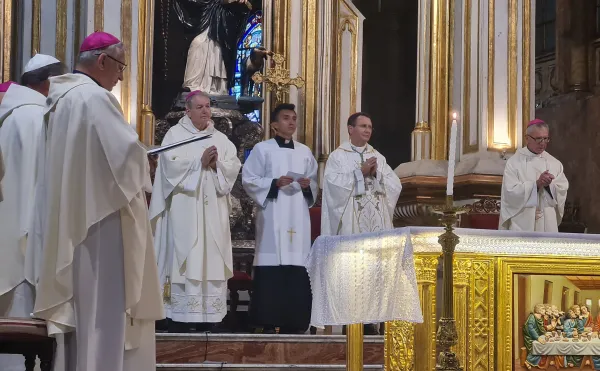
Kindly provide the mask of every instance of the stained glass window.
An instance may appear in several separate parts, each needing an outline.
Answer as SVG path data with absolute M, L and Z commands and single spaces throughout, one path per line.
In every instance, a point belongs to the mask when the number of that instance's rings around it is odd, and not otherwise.
M 230 94 L 239 98 L 242 93 L 242 67 L 253 48 L 262 46 L 263 39 L 262 16 L 262 11 L 258 10 L 249 17 L 244 33 L 238 44 L 235 74 L 234 81 L 234 85 L 230 91 Z M 246 115 L 251 121 L 260 122 L 260 111 L 257 110 Z M 262 87 L 255 85 L 248 95 L 253 96 L 253 95 L 262 96 L 261 88 Z

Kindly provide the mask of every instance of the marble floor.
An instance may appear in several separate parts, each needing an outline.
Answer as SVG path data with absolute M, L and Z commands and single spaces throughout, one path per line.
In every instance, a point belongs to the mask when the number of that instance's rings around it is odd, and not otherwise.
M 266 370 L 281 370 L 291 368 L 295 370 L 330 370 L 345 369 L 346 355 L 346 337 L 341 335 L 274 335 L 252 334 L 215 334 L 207 333 L 179 334 L 157 333 L 157 369 L 176 371 L 205 369 Z M 368 369 L 382 369 L 384 357 L 384 345 L 383 336 L 366 336 L 364 342 L 364 362 Z

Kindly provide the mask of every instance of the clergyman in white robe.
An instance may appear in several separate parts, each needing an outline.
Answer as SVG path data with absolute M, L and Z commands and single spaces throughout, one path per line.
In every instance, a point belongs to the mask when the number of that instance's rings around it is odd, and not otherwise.
M 43 237 L 43 257 L 34 312 L 36 317 L 47 320 L 49 335 L 71 333 L 67 345 L 69 356 L 67 370 L 151 371 L 156 367 L 154 332 L 155 321 L 164 317 L 148 210 L 144 192 L 151 190 L 147 155 L 134 130 L 124 119 L 120 106 L 114 95 L 86 74 L 79 72 L 52 78 L 46 115 L 47 143 L 44 189 L 47 201 Z
M 296 141 L 277 137 L 255 145 L 243 166 L 242 172 L 244 189 L 257 206 L 256 227 L 256 244 L 254 261 L 253 292 L 250 307 L 251 320 L 256 326 L 288 328 L 292 332 L 306 330 L 309 324 L 312 298 L 308 278 L 305 267 L 305 261 L 310 251 L 311 241 L 309 207 L 313 205 L 318 193 L 317 177 L 318 165 L 308 147 Z M 275 184 L 278 178 L 291 173 L 310 179 L 310 187 L 303 190 L 297 181 L 279 189 Z
M 324 172 L 321 226 L 321 235 L 345 235 L 383 231 L 393 228 L 393 215 L 402 187 L 398 177 L 387 163 L 385 157 L 368 144 L 362 147 L 355 147 L 349 142 L 345 142 L 329 155 Z M 361 169 L 363 162 L 372 157 L 376 157 L 378 168 L 375 176 L 363 176 Z
M 520 149 L 507 161 L 504 173 L 501 194 L 501 205 L 499 229 L 506 230 L 546 232 L 558 232 L 558 226 L 562 220 L 569 184 L 560 161 L 545 151 L 540 154 L 533 153 L 526 146 Z M 538 189 L 536 182 L 545 170 L 553 175 L 554 179 L 549 186 Z
M 32 215 L 36 178 L 36 169 L 37 151 L 42 131 L 46 97 L 35 90 L 19 85 L 12 84 L 6 93 L 0 105 L 0 145 L 6 168 L 6 174 L 3 181 L 4 199 L 0 204 L 0 316 L 30 318 L 33 310 L 35 297 L 34 282 L 28 282 L 25 278 L 25 258 L 28 234 Z M 9 356 L 1 355 L 0 360 L 0 369 L 7 371 L 24 370 L 24 358 L 20 356 Z M 6 358 L 13 358 L 14 362 Z
M 150 216 L 155 229 L 155 246 L 167 317 L 177 322 L 216 323 L 221 321 L 227 313 L 227 280 L 233 276 L 233 264 L 229 217 L 231 209 L 230 193 L 239 173 L 241 163 L 237 156 L 236 147 L 225 135 L 214 128 L 214 124 L 210 121 L 207 128 L 201 131 L 195 127 L 189 116 L 185 116 L 165 134 L 162 146 L 197 136 L 213 135 L 210 139 L 194 142 L 162 153 L 159 158 L 150 207 Z M 218 157 L 215 168 L 202 167 L 201 156 L 211 146 L 217 147 Z M 170 288 L 170 294 L 165 292 L 165 288 Z

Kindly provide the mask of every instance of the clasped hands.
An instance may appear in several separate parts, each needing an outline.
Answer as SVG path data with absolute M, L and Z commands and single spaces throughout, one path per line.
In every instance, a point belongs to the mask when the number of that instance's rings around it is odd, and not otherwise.
M 286 176 L 282 176 L 277 180 L 276 184 L 278 188 L 281 188 L 289 185 L 294 181 L 292 177 Z M 298 179 L 298 181 L 302 189 L 306 189 L 310 187 L 310 179 L 308 178 L 302 178 Z
M 375 176 L 377 172 L 377 166 L 378 168 L 377 162 L 377 158 L 375 157 L 371 157 L 365 161 L 361 167 L 361 171 L 364 177 L 373 176 Z
M 536 182 L 536 184 L 539 190 L 540 189 L 548 186 L 551 184 L 555 177 L 547 170 L 545 172 L 541 174 L 539 178 Z
M 216 163 L 218 159 L 218 152 L 216 147 L 215 146 L 211 146 L 205 150 L 201 158 L 201 163 L 203 168 L 211 167 L 214 170 L 216 170 Z

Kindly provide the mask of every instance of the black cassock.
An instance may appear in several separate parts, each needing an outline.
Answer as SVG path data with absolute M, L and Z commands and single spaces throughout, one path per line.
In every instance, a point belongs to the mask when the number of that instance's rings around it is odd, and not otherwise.
M 312 304 L 312 295 L 309 277 L 306 268 L 302 266 L 284 265 L 278 266 L 255 266 L 253 277 L 253 290 L 249 310 L 250 320 L 253 325 L 260 327 L 281 327 L 281 333 L 303 333 L 309 328 Z M 292 140 L 287 144 L 283 138 L 276 135 L 275 139 L 281 148 L 294 148 Z M 273 199 L 277 197 L 278 189 L 274 179 L 267 197 Z M 308 188 L 302 192 L 306 198 L 313 198 L 312 191 Z

